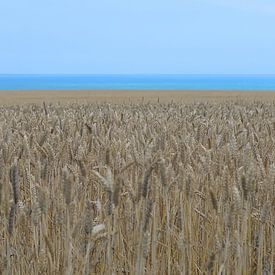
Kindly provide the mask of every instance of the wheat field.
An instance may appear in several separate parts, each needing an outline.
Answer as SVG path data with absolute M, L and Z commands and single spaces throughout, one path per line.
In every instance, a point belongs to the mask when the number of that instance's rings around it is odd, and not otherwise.
M 0 214 L 0 274 L 257 274 L 274 274 L 275 270 L 275 101 L 249 100 L 236 98 L 223 100 L 194 100 L 190 102 L 149 102 L 99 103 L 93 102 L 60 104 L 56 103 L 13 104 L 0 107 Z

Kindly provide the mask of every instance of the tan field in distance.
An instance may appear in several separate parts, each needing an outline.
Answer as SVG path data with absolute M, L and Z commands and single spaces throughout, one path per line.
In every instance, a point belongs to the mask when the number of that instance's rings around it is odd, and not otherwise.
M 261 100 L 275 100 L 275 91 L 208 91 L 174 90 L 26 90 L 18 91 L 0 90 L 0 104 L 20 104 L 29 103 L 54 102 L 109 102 L 120 103 L 149 101 L 152 102 L 156 101 L 165 102 L 173 101 L 177 102 L 182 101 L 207 100 L 217 100 L 234 99 L 238 98 L 242 99 Z

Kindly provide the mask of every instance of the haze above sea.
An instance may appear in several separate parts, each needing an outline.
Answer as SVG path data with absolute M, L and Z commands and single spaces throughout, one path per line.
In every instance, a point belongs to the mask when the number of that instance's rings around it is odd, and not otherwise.
M 226 90 L 275 90 L 275 75 L 0 75 L 0 90 L 68 90 L 91 89 L 107 90 L 116 89 L 128 90 L 132 89 L 139 90 L 137 89 L 145 90 L 149 89 L 156 90 Z

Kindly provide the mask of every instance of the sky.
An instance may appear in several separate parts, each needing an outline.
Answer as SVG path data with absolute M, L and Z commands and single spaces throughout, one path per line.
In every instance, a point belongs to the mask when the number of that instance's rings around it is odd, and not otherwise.
M 275 0 L 90 0 L 0 0 L 0 74 L 275 74 Z

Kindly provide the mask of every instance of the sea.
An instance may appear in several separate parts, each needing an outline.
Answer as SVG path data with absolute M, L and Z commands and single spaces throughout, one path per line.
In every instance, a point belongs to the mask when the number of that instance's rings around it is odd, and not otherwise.
M 0 90 L 60 90 L 95 89 L 103 90 L 110 89 L 122 89 L 126 90 L 131 89 L 139 89 L 144 90 L 148 89 L 163 90 L 167 89 L 176 90 L 262 90 L 275 90 L 275 75 L 170 75 L 99 75 L 60 75 L 0 75 Z

